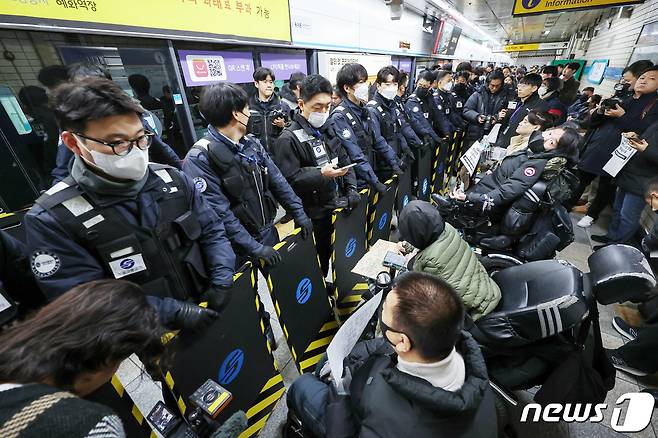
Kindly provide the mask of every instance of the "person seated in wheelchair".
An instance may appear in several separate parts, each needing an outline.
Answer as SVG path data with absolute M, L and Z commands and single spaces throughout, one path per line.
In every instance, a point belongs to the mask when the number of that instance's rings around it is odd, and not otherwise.
M 304 437 L 380 437 L 385 438 L 412 437 L 416 438 L 465 437 L 494 437 L 497 433 L 494 397 L 488 381 L 487 371 L 479 346 L 468 332 L 462 331 L 464 308 L 459 295 L 447 282 L 429 274 L 410 272 L 397 277 L 392 290 L 384 297 L 380 318 L 382 337 L 358 343 L 344 362 L 347 370 L 343 376 L 351 376 L 351 383 L 341 385 L 348 390 L 337 390 L 335 383 L 323 381 L 321 370 L 315 374 L 304 374 L 295 381 L 289 390 L 287 399 L 291 421 L 296 423 Z
M 578 132 L 573 128 L 560 126 L 543 132 L 534 132 L 531 136 L 527 149 L 521 150 L 504 158 L 498 167 L 490 174 L 484 176 L 481 180 L 465 193 L 457 190 L 449 194 L 450 198 L 459 201 L 466 201 L 470 208 L 479 210 L 483 215 L 488 215 L 494 224 L 500 223 L 506 212 L 512 207 L 524 213 L 532 213 L 538 208 L 540 196 L 530 190 L 540 180 L 547 180 L 554 176 L 563 168 L 574 162 L 577 156 L 579 143 L 581 138 Z M 516 234 L 529 224 L 520 222 L 515 229 L 509 230 L 504 234 Z M 528 198 L 528 202 L 523 198 Z
M 471 318 L 475 320 L 494 311 L 501 298 L 501 290 L 488 273 L 468 244 L 451 224 L 445 222 L 440 212 L 428 202 L 417 200 L 411 202 L 402 210 L 398 224 L 402 245 L 401 252 L 410 253 L 414 247 L 419 250 L 410 263 L 410 270 L 435 275 L 449 283 L 459 294 Z

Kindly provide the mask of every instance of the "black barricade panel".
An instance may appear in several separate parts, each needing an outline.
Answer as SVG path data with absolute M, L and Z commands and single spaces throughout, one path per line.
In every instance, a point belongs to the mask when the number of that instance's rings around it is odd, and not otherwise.
M 461 163 L 460 158 L 463 152 L 464 135 L 464 131 L 457 131 L 454 138 L 453 145 L 451 149 L 448 165 L 446 172 L 447 176 L 457 176 L 459 171 L 461 167 Z
M 334 228 L 332 236 L 332 260 L 333 278 L 336 289 L 335 295 L 338 315 L 342 318 L 347 318 L 355 309 L 361 296 L 361 291 L 368 288 L 364 278 L 351 272 L 358 261 L 362 258 L 366 251 L 366 213 L 368 197 L 368 188 L 360 191 L 362 199 L 358 207 L 352 210 L 342 209 L 335 210 L 332 217 Z
M 370 196 L 368 210 L 368 245 L 370 246 L 380 239 L 388 240 L 390 235 L 392 212 L 394 203 L 398 189 L 398 183 L 396 179 L 386 180 L 387 191 L 383 196 L 375 191 Z
M 443 183 L 442 167 L 440 162 L 440 158 L 442 154 L 442 150 L 447 147 L 445 141 L 440 141 L 436 147 L 433 152 L 432 163 L 432 174 L 431 179 L 432 189 L 432 193 L 438 193 L 442 187 Z
M 431 192 L 432 170 L 432 150 L 430 149 L 422 148 L 418 154 L 418 158 L 414 164 L 416 166 L 417 184 L 417 197 L 421 200 L 429 201 Z M 405 202 L 402 207 L 406 206 Z
M 274 247 L 282 254 L 282 260 L 269 271 L 267 281 L 281 326 L 295 363 L 300 373 L 312 372 L 337 330 L 338 325 L 333 315 L 331 303 L 327 295 L 325 282 L 321 272 L 315 248 L 311 239 L 303 240 L 299 234 L 300 229 L 296 229 L 291 235 Z
M 409 201 L 413 193 L 412 186 L 412 174 L 411 169 L 407 169 L 402 176 L 398 179 L 398 188 L 395 200 L 395 207 L 398 215 L 404 207 Z M 388 240 L 390 233 L 389 231 L 384 238 Z M 373 240 L 372 243 L 373 243 L 377 240 Z
M 149 413 L 142 413 L 123 386 L 118 377 L 114 375 L 111 380 L 92 393 L 83 398 L 87 400 L 102 404 L 111 408 L 121 420 L 125 431 L 128 438 L 156 438 L 157 436 L 150 426 L 145 417 Z
M 180 411 L 184 414 L 191 408 L 189 398 L 207 379 L 212 379 L 232 393 L 233 399 L 217 418 L 220 423 L 226 420 L 230 415 L 239 410 L 246 412 L 248 419 L 248 428 L 240 437 L 254 436 L 261 430 L 275 405 L 284 392 L 283 380 L 277 368 L 269 346 L 264 335 L 264 323 L 261 319 L 259 311 L 262 305 L 255 290 L 255 271 L 250 263 L 246 263 L 235 276 L 231 301 L 216 322 L 200 335 L 180 334 L 172 340 L 174 351 L 173 365 L 166 374 L 165 380 L 177 400 Z

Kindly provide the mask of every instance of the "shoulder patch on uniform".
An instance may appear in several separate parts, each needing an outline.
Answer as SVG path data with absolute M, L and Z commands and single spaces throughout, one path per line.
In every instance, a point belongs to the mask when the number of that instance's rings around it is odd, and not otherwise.
M 206 191 L 207 187 L 207 182 L 204 178 L 200 177 L 195 177 L 193 180 L 195 189 L 199 192 L 202 193 Z
M 524 169 L 524 175 L 527 177 L 531 177 L 535 175 L 536 173 L 536 169 L 532 166 L 530 166 Z
M 420 110 L 419 106 L 414 106 L 412 109 L 413 112 L 418 112 Z
M 61 265 L 60 258 L 55 253 L 48 251 L 43 251 L 36 251 L 30 256 L 31 269 L 34 275 L 39 278 L 49 277 L 58 271 Z
M 45 192 L 48 195 L 52 195 L 56 193 L 69 187 L 69 186 L 70 185 L 63 181 L 60 181 L 53 186 Z
M 210 143 L 210 141 L 204 138 L 200 139 L 192 146 L 197 146 L 203 149 L 207 150 Z
M 342 132 L 341 134 L 343 138 L 348 139 L 351 137 L 351 133 L 350 133 L 349 129 L 345 128 Z

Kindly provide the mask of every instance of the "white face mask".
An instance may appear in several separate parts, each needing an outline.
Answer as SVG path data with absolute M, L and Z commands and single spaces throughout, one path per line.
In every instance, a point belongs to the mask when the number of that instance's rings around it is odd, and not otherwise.
M 447 92 L 450 92 L 452 90 L 453 86 L 453 82 L 452 81 L 443 85 L 443 90 Z
M 393 86 L 385 85 L 380 87 L 380 91 L 379 92 L 385 99 L 390 100 L 394 99 L 397 94 L 397 86 Z
M 148 166 L 148 150 L 142 150 L 135 146 L 131 150 L 126 156 L 118 156 L 114 154 L 108 155 L 88 148 L 76 137 L 79 146 L 89 152 L 95 162 L 90 164 L 94 165 L 107 174 L 117 179 L 132 180 L 138 181 L 142 179 L 146 173 Z
M 359 100 L 363 102 L 367 102 L 368 100 L 368 91 L 369 87 L 366 83 L 362 83 L 357 85 L 356 86 L 354 92 L 355 97 Z
M 547 90 L 545 86 L 543 85 L 539 87 L 538 92 L 539 95 L 542 96 L 545 94 L 546 94 Z
M 315 128 L 319 128 L 323 126 L 327 120 L 329 116 L 329 111 L 325 111 L 327 112 L 311 112 L 308 118 L 308 120 L 309 124 Z

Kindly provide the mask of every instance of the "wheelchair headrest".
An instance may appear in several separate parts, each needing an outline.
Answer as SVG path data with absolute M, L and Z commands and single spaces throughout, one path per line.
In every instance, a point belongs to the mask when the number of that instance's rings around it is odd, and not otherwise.
M 604 247 L 594 252 L 588 259 L 590 270 L 590 279 L 594 295 L 599 303 L 608 304 L 629 301 L 639 302 L 647 300 L 655 294 L 650 292 L 656 285 L 656 279 L 644 255 L 637 249 L 631 246 L 618 244 Z

